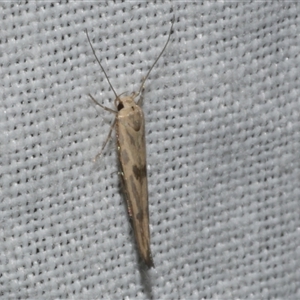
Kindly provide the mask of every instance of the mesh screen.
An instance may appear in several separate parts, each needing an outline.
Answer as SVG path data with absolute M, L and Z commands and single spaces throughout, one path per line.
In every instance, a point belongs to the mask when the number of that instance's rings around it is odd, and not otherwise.
M 3 299 L 229 299 L 300 299 L 300 245 L 299 230 L 300 130 L 299 69 L 300 65 L 299 4 L 292 2 L 167 2 L 85 2 L 57 3 L 28 1 L 27 3 L 4 2 L 0 4 L 1 33 L 0 38 L 1 105 L 0 114 L 0 146 L 1 162 L 0 185 L 1 242 L 0 267 L 0 294 Z M 169 45 L 150 75 L 145 87 L 143 108 L 146 120 L 151 248 L 156 268 L 148 271 L 140 262 L 125 206 L 118 170 L 114 136 L 98 161 L 92 162 L 107 137 L 114 115 L 95 105 L 88 97 L 89 92 L 102 104 L 114 109 L 114 95 L 94 57 L 84 31 L 88 31 L 96 51 L 117 93 L 137 91 L 141 82 L 166 41 L 175 11 L 174 30 Z

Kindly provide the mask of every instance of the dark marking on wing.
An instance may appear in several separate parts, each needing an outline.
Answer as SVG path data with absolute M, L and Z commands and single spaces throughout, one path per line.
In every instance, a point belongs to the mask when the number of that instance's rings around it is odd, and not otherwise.
M 144 165 L 140 168 L 138 168 L 135 164 L 132 169 L 134 175 L 136 179 L 140 181 L 142 179 L 145 177 L 146 177 L 146 165 Z
M 134 119 L 133 122 L 133 127 L 135 131 L 139 131 L 141 126 L 141 120 L 139 117 L 138 119 Z
M 142 222 L 144 215 L 143 217 L 143 212 L 144 211 L 140 210 L 139 211 L 136 215 L 136 219 L 141 222 Z
M 132 191 L 136 201 L 137 206 L 139 204 L 140 196 L 137 189 L 134 181 L 132 177 L 132 174 L 129 179 L 129 181 L 131 185 Z

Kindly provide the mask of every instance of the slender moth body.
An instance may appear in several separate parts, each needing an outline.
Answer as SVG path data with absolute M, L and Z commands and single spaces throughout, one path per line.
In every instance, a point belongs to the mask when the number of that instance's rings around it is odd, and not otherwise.
M 163 53 L 167 46 L 171 35 L 175 16 L 173 16 L 170 30 L 167 41 L 160 53 L 144 78 L 138 92 L 134 92 L 127 96 L 122 97 L 116 93 L 104 69 L 96 55 L 96 54 L 86 30 L 86 34 L 94 55 L 106 78 L 111 88 L 115 95 L 115 102 L 116 111 L 104 106 L 95 100 L 93 96 L 89 94 L 92 100 L 98 105 L 107 111 L 114 113 L 116 117 L 110 129 L 109 134 L 100 152 L 95 158 L 95 160 L 100 156 L 106 145 L 111 135 L 113 129 L 115 128 L 117 140 L 118 157 L 120 165 L 124 192 L 127 204 L 129 218 L 133 226 L 135 238 L 140 256 L 144 262 L 149 268 L 154 267 L 150 246 L 149 212 L 148 203 L 148 191 L 147 174 L 146 155 L 145 132 L 145 121 L 143 112 L 141 108 L 142 100 L 142 94 L 145 82 L 156 63 Z M 133 100 L 139 96 L 141 96 L 137 102 Z

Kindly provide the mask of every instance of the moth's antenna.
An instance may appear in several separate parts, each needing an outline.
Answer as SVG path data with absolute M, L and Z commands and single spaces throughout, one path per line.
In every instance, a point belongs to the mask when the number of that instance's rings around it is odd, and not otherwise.
M 111 88 L 115 95 L 116 99 L 120 99 L 119 98 L 110 81 L 107 74 L 106 73 L 97 56 L 96 55 L 95 51 L 90 40 L 87 30 L 85 30 L 86 36 L 87 34 L 88 41 L 90 45 L 94 55 L 98 63 L 102 70 L 105 75 L 106 78 Z
M 175 13 L 171 21 L 172 22 L 170 30 L 167 41 L 162 50 L 151 67 L 146 75 L 143 80 L 140 88 L 138 93 L 134 96 L 136 97 L 140 94 L 143 89 L 143 87 L 150 73 L 157 62 L 165 50 L 169 42 L 172 32 L 174 22 L 175 18 Z

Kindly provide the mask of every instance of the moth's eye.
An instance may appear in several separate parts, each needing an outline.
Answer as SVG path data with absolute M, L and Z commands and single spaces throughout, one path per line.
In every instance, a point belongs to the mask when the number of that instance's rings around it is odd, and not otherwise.
M 119 111 L 124 108 L 124 106 L 122 102 L 119 102 L 117 106 L 118 111 Z

